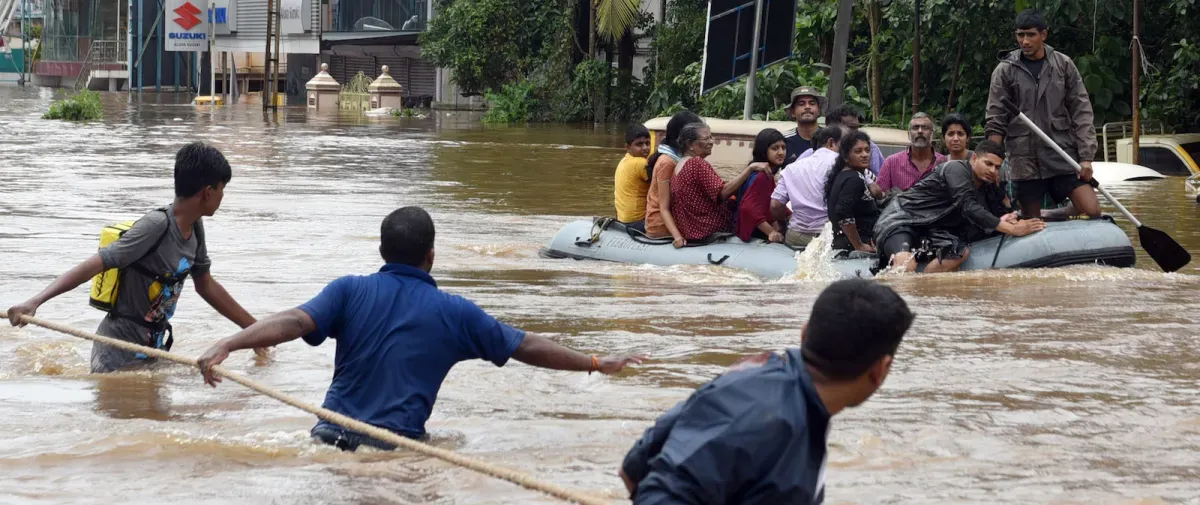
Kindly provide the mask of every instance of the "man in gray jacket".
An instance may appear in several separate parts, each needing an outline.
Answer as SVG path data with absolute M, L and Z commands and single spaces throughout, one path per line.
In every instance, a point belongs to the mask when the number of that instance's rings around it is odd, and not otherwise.
M 1071 59 L 1046 44 L 1047 26 L 1044 17 L 1034 9 L 1020 12 L 1016 20 L 1016 38 L 1021 48 L 1004 56 L 992 74 L 987 109 L 986 133 L 989 139 L 1004 143 L 1009 156 L 1016 197 L 1024 216 L 1031 218 L 1041 217 L 1042 200 L 1048 194 L 1056 204 L 1070 198 L 1073 209 L 1070 214 L 1085 213 L 1093 218 L 1100 215 L 1099 203 L 1092 187 L 1092 161 L 1097 150 L 1093 111 L 1082 77 Z M 1002 97 L 1007 97 L 1070 155 L 1078 161 L 1082 169 L 1079 173 L 1002 105 Z

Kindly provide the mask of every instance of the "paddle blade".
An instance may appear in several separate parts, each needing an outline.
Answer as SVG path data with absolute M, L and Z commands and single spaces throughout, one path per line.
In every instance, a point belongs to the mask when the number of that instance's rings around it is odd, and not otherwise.
M 1143 248 L 1165 272 L 1174 272 L 1187 265 L 1191 260 L 1191 255 L 1177 242 L 1164 232 L 1143 225 L 1138 228 L 1139 239 Z

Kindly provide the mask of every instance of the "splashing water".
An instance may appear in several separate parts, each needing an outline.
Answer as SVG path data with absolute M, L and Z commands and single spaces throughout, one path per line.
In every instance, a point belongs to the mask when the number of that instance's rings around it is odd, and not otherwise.
M 808 244 L 804 250 L 797 253 L 795 257 L 797 265 L 796 269 L 792 276 L 782 280 L 791 281 L 833 282 L 840 279 L 844 276 L 833 267 L 833 259 L 836 253 L 832 248 L 833 232 L 831 223 L 826 222 L 821 233 Z
M 21 358 L 18 362 L 34 375 L 70 375 L 87 373 L 88 369 L 87 363 L 76 351 L 72 346 L 64 342 L 38 342 L 16 346 L 15 353 Z

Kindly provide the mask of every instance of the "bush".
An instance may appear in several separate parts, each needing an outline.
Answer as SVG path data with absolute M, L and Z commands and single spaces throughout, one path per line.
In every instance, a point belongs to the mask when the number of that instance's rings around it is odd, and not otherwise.
M 66 99 L 54 102 L 47 113 L 43 115 L 42 119 L 55 119 L 73 121 L 89 121 L 103 119 L 103 114 L 99 94 L 85 89 Z
M 528 122 L 531 111 L 536 105 L 536 101 L 530 94 L 532 86 L 526 81 L 504 85 L 500 93 L 487 92 L 487 99 L 489 103 L 489 109 L 481 120 L 486 123 L 518 124 Z

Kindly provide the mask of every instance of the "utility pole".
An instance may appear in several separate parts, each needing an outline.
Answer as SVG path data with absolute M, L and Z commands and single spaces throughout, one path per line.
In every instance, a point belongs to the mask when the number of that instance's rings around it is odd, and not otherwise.
M 912 111 L 914 115 L 918 112 L 920 96 L 919 92 L 920 78 L 920 52 L 921 18 L 921 0 L 915 0 L 914 32 L 913 43 L 913 61 L 912 84 Z
M 835 25 L 835 37 L 833 51 L 832 71 L 830 75 L 829 88 L 826 94 L 828 98 L 828 104 L 830 108 L 836 107 L 842 103 L 845 83 L 847 52 L 852 20 L 852 11 L 855 0 L 840 0 Z
M 754 17 L 754 24 L 749 72 L 746 85 L 743 118 L 745 120 L 750 120 L 753 111 L 754 97 L 755 93 L 757 68 L 759 64 L 760 36 L 762 20 L 762 6 L 763 0 L 755 0 Z
M 1139 164 L 1140 119 L 1139 106 L 1140 99 L 1139 88 L 1139 65 L 1141 60 L 1140 31 L 1140 0 L 1133 0 L 1133 7 L 1134 11 L 1133 22 L 1132 67 L 1132 102 L 1133 126 L 1132 149 L 1132 164 Z

